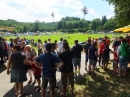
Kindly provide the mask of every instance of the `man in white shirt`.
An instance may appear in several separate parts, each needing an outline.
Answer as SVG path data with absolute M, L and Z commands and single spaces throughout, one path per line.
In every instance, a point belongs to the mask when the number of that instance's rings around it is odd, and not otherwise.
M 58 43 L 58 52 L 60 52 L 60 48 L 63 44 L 63 38 L 60 38 L 60 41 Z

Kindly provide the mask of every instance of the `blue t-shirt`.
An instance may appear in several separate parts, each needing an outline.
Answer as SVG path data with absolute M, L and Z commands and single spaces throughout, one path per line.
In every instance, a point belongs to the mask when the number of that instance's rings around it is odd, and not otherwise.
M 56 70 L 55 72 L 52 72 L 51 69 L 55 67 L 55 63 L 59 63 L 61 60 L 57 57 L 53 55 L 50 53 L 46 53 L 41 55 L 37 58 L 37 60 L 35 61 L 40 62 L 43 64 L 42 74 L 43 73 L 42 75 L 48 77 L 55 77 Z
M 97 60 L 97 55 L 96 57 L 95 53 L 97 50 L 97 48 L 93 46 L 92 46 L 90 47 L 89 48 L 89 54 L 88 55 L 89 59 L 96 60 Z

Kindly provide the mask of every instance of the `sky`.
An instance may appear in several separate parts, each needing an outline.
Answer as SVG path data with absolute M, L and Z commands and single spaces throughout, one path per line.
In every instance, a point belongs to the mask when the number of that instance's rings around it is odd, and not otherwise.
M 114 8 L 113 6 L 108 4 L 108 2 L 101 0 L 0 0 L 0 10 L 1 14 L 0 15 L 0 19 L 4 20 L 11 19 L 18 20 L 16 21 L 23 22 L 34 22 L 37 20 L 41 21 L 42 22 L 52 22 L 53 20 L 52 16 L 51 15 L 52 11 L 54 14 L 54 21 L 58 21 L 62 19 L 62 18 L 67 16 L 71 17 L 75 17 L 84 18 L 84 14 L 81 10 L 85 5 L 88 9 L 88 13 L 85 17 L 86 20 L 91 20 L 97 18 L 102 18 L 102 16 L 106 15 L 108 19 L 109 17 L 110 19 L 113 15 L 114 17 Z

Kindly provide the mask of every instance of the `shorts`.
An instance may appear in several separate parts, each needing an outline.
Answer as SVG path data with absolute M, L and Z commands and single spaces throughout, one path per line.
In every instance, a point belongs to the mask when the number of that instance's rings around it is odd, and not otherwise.
M 56 77 L 50 77 L 42 76 L 42 88 L 46 89 L 46 88 L 48 84 L 49 81 L 49 86 L 50 90 L 54 91 L 56 87 Z
M 36 77 L 34 74 L 35 79 L 40 79 L 41 77 L 41 75 L 37 75 Z
M 27 78 L 26 73 L 24 69 L 11 69 L 11 83 L 16 82 L 20 83 L 21 82 L 27 81 Z
M 62 85 L 65 86 L 67 85 L 67 78 L 68 78 L 71 85 L 74 84 L 74 73 L 72 72 L 68 73 L 61 73 L 61 77 Z
M 97 60 L 95 60 L 89 59 L 89 64 L 95 66 L 96 66 Z
M 81 58 L 73 58 L 73 62 L 74 66 L 78 66 L 76 65 L 80 66 L 81 62 Z
M 102 62 L 104 63 L 108 63 L 109 62 L 109 58 L 102 58 Z
M 85 62 L 88 62 L 88 55 L 86 55 L 85 58 L 86 58 Z

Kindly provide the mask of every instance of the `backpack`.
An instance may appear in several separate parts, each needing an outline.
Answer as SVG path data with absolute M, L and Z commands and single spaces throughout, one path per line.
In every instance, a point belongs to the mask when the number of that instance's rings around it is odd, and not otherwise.
M 121 44 L 121 46 L 120 53 L 123 58 L 129 59 L 130 54 L 130 50 L 129 45 L 128 43 L 125 43 Z

